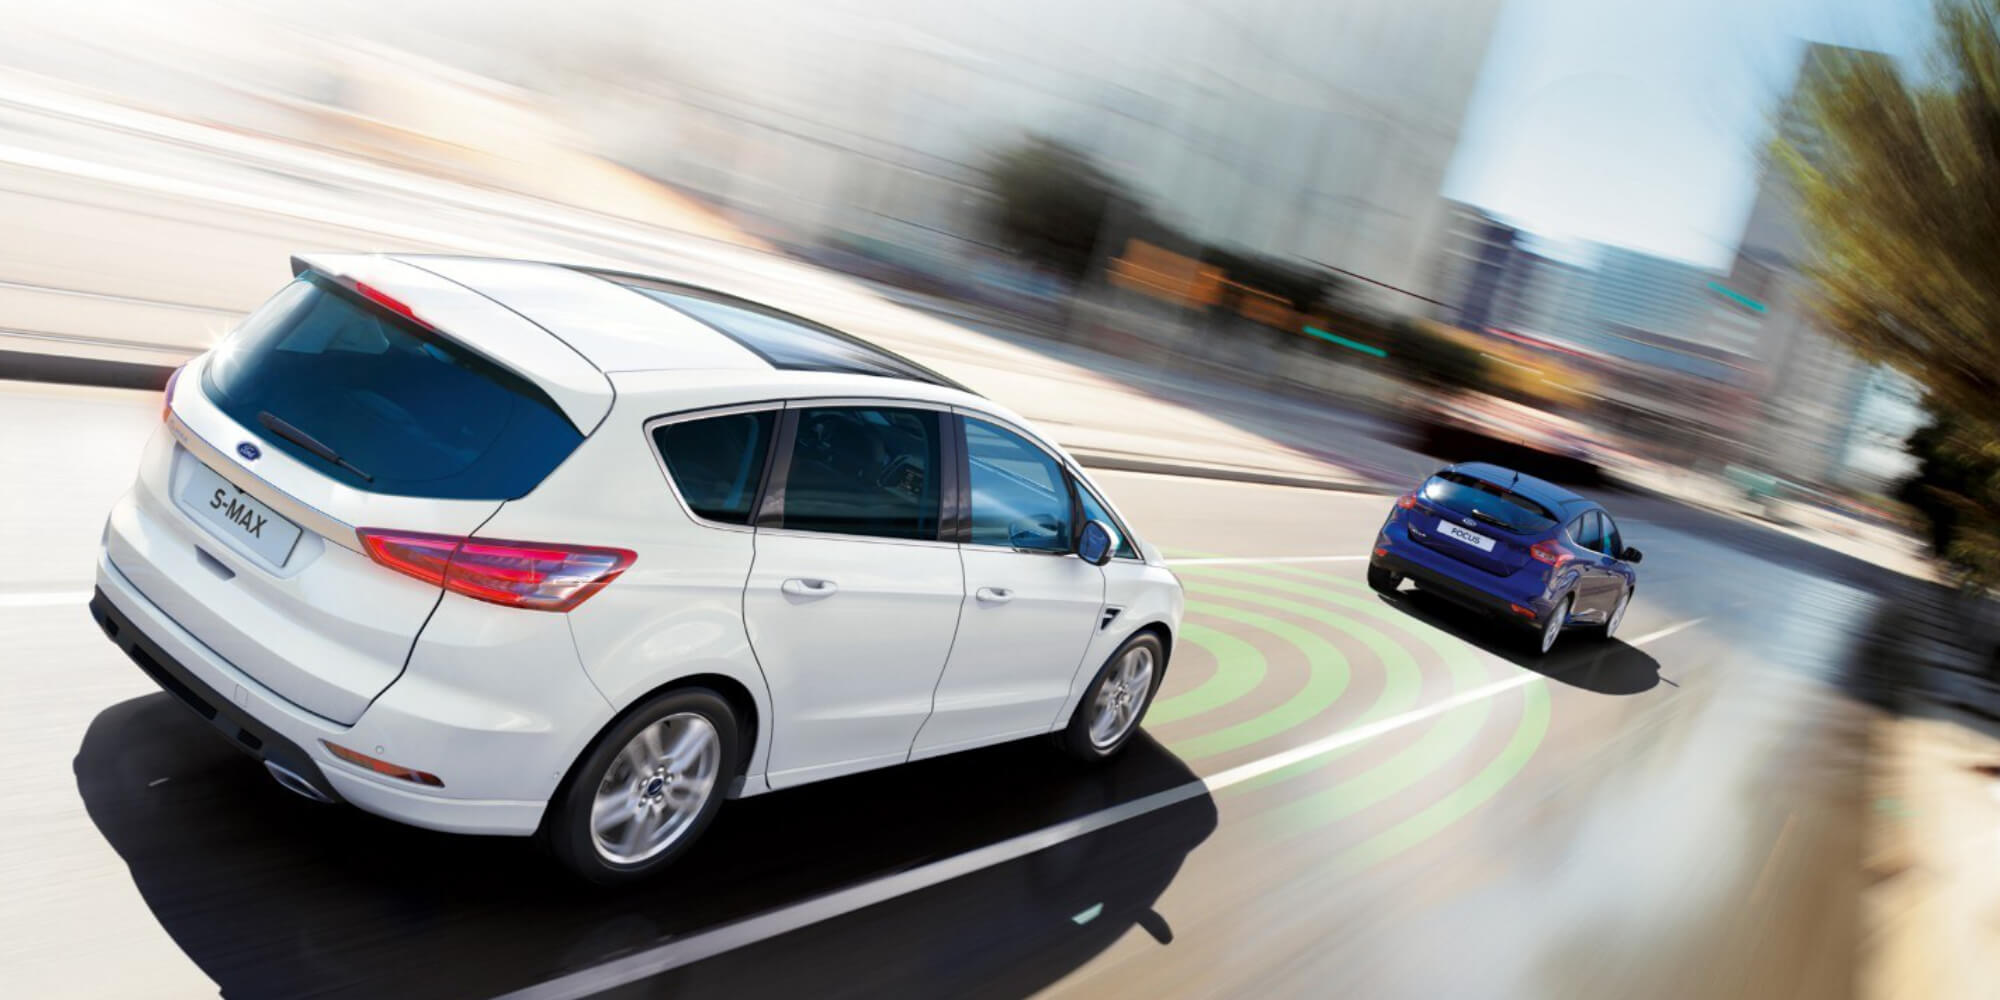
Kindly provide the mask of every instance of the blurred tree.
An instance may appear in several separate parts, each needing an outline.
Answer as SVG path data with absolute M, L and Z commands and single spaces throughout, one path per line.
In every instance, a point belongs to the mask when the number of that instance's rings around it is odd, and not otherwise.
M 1991 585 L 1996 581 L 1989 570 L 2000 563 L 2000 517 L 1991 502 L 1999 494 L 1994 485 L 2000 482 L 2000 450 L 1989 437 L 1967 432 L 1962 421 L 1945 413 L 1911 435 L 1905 447 L 1919 461 L 1917 473 L 1901 485 L 1896 497 L 1925 518 L 1932 552 L 1962 567 L 1975 582 Z
M 1109 248 L 1100 246 L 1100 240 L 1113 238 L 1105 230 L 1115 211 L 1138 215 L 1136 201 L 1120 182 L 1103 171 L 1083 151 L 1048 137 L 1032 136 L 999 152 L 987 167 L 996 197 L 989 220 L 1002 244 L 1073 281 L 1081 281 Z
M 1910 440 L 1926 470 L 1913 488 L 1949 558 L 1976 583 L 2000 583 L 2000 485 L 1992 460 L 2000 454 L 2000 177 L 2000 0 L 1942 0 L 1935 9 L 1941 35 L 1934 73 L 1920 82 L 1907 82 L 1890 61 L 1875 53 L 1832 51 L 1805 75 L 1800 96 L 1818 129 L 1781 139 L 1775 151 L 1796 184 L 1813 259 L 1807 266 L 1818 290 L 1817 305 L 1829 326 L 1868 358 L 1889 363 L 1925 385 L 1933 409 L 1948 418 Z
M 1485 391 L 1490 380 L 1485 359 L 1479 351 L 1420 319 L 1401 317 L 1391 327 L 1390 355 L 1409 380 L 1443 389 Z
M 1202 253 L 1202 260 L 1217 267 L 1233 281 L 1278 297 L 1300 312 L 1329 309 L 1344 301 L 1346 285 L 1331 272 L 1319 268 L 1298 265 L 1276 257 L 1219 246 L 1209 246 Z

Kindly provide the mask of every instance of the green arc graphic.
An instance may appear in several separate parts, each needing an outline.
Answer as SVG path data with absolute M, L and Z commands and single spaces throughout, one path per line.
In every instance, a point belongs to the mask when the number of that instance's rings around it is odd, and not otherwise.
M 1462 642 L 1427 627 L 1412 630 L 1410 620 L 1384 607 L 1371 591 L 1349 596 L 1301 581 L 1278 578 L 1266 572 L 1248 571 L 1220 566 L 1195 566 L 1184 580 L 1193 594 L 1206 593 L 1211 587 L 1208 578 L 1241 583 L 1320 602 L 1316 604 L 1305 604 L 1272 594 L 1249 591 L 1260 602 L 1315 618 L 1356 635 L 1355 629 L 1373 631 L 1364 623 L 1337 612 L 1333 608 L 1359 613 L 1363 618 L 1381 622 L 1427 646 L 1445 664 L 1452 677 L 1454 691 L 1478 685 L 1487 676 L 1479 660 Z M 1395 646 L 1409 667 L 1403 686 L 1387 691 L 1355 724 L 1364 724 L 1413 708 L 1419 693 L 1420 676 L 1408 653 Z M 1352 746 L 1264 775 L 1234 788 L 1237 793 L 1285 781 L 1316 770 L 1358 749 Z M 1375 640 L 1393 646 L 1387 637 L 1376 631 Z M 1395 669 L 1387 658 L 1384 666 Z
M 1148 711 L 1145 723 L 1163 725 L 1214 710 L 1251 692 L 1261 683 L 1267 671 L 1265 657 L 1249 642 L 1221 630 L 1195 623 L 1184 623 L 1178 639 L 1205 649 L 1216 659 L 1216 671 L 1198 686 L 1185 692 L 1155 701 Z
M 1422 811 L 1344 851 L 1333 860 L 1335 869 L 1356 870 L 1380 863 L 1419 845 L 1489 800 L 1525 768 L 1546 735 L 1551 717 L 1550 696 L 1546 682 L 1538 681 L 1523 688 L 1525 700 L 1522 717 L 1510 742 L 1478 775 Z
M 1191 600 L 1187 607 L 1210 618 L 1227 620 L 1274 635 L 1298 649 L 1307 658 L 1308 674 L 1305 684 L 1284 702 L 1255 717 L 1210 733 L 1175 741 L 1168 748 L 1189 759 L 1201 759 L 1263 741 L 1310 720 L 1332 706 L 1348 686 L 1351 672 L 1347 659 L 1330 642 L 1306 628 L 1272 616 L 1231 606 Z
M 1473 649 L 1449 633 L 1407 618 L 1382 605 L 1360 580 L 1292 565 L 1194 565 L 1176 568 L 1188 585 L 1190 609 L 1216 620 L 1239 624 L 1277 636 L 1305 653 L 1311 672 L 1306 686 L 1281 705 L 1255 719 L 1170 745 L 1193 760 L 1249 745 L 1300 725 L 1333 706 L 1350 681 L 1348 662 L 1316 631 L 1248 609 L 1200 600 L 1210 597 L 1282 612 L 1353 636 L 1383 663 L 1385 689 L 1354 724 L 1359 726 L 1414 708 L 1422 681 L 1417 661 L 1404 646 L 1407 636 L 1434 652 L 1450 673 L 1453 691 L 1469 690 L 1489 677 L 1486 665 Z M 1406 790 L 1465 751 L 1492 716 L 1493 704 L 1484 700 L 1443 713 L 1418 739 L 1385 762 L 1335 786 L 1278 806 L 1260 817 L 1284 834 L 1296 834 L 1349 817 Z M 1413 815 L 1338 854 L 1332 864 L 1349 872 L 1384 862 L 1423 843 L 1490 800 L 1525 768 L 1547 734 L 1552 709 L 1546 683 L 1526 685 L 1522 716 L 1506 746 L 1472 778 Z M 1212 627 L 1194 641 L 1217 653 L 1218 673 L 1198 688 L 1155 705 L 1148 722 L 1174 721 L 1199 715 L 1250 693 L 1262 681 L 1268 667 L 1251 642 Z M 1287 780 L 1320 768 L 1366 744 L 1357 744 L 1234 786 L 1232 794 Z M 1236 665 L 1222 680 L 1226 661 Z

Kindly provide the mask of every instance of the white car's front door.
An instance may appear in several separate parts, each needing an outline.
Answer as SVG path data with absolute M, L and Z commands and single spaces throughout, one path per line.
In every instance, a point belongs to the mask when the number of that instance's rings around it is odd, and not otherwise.
M 1104 571 L 1071 554 L 1076 521 L 1070 488 L 1060 462 L 1026 437 L 999 425 L 968 416 L 963 422 L 971 534 L 963 549 L 965 592 L 950 660 L 937 687 L 932 712 L 913 748 L 913 757 L 923 757 L 1047 731 L 1069 695 L 1080 659 L 1097 628 L 1104 603 Z

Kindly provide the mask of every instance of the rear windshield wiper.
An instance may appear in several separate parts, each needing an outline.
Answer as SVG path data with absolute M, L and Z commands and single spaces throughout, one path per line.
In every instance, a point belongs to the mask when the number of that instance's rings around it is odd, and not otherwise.
M 325 444 L 268 411 L 260 411 L 257 418 L 261 424 L 274 433 L 304 448 L 318 457 L 358 475 L 365 481 L 372 482 L 373 477 L 341 456 Z
M 1514 524 L 1475 508 L 1468 508 L 1469 515 L 1484 522 L 1512 531 L 1520 531 Z

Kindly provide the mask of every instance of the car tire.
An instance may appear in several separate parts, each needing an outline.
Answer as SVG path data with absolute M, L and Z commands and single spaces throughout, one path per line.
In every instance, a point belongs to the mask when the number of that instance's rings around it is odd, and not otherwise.
M 693 844 L 712 821 L 737 775 L 741 760 L 739 723 L 727 700 L 710 689 L 691 687 L 665 691 L 639 704 L 609 727 L 571 770 L 545 814 L 538 838 L 558 862 L 585 880 L 604 886 L 644 879 L 668 867 Z
M 1604 624 L 1592 629 L 1593 637 L 1599 641 L 1610 641 L 1618 629 L 1634 595 L 1635 588 L 1625 587 L 1620 598 Z
M 1135 734 L 1164 677 L 1166 659 L 1164 642 L 1154 633 L 1143 632 L 1128 639 L 1105 662 L 1086 689 L 1066 727 L 1053 734 L 1056 745 L 1071 758 L 1090 763 L 1106 760 L 1118 754 Z M 1143 672 L 1143 690 L 1138 690 L 1137 675 Z
M 1372 563 L 1367 568 L 1367 584 L 1375 591 L 1386 596 L 1395 594 L 1402 580 L 1402 576 Z
M 1542 626 L 1527 630 L 1524 636 L 1528 654 L 1538 657 L 1547 655 L 1560 637 L 1574 604 L 1574 594 L 1568 594 L 1560 599 L 1549 617 Z

